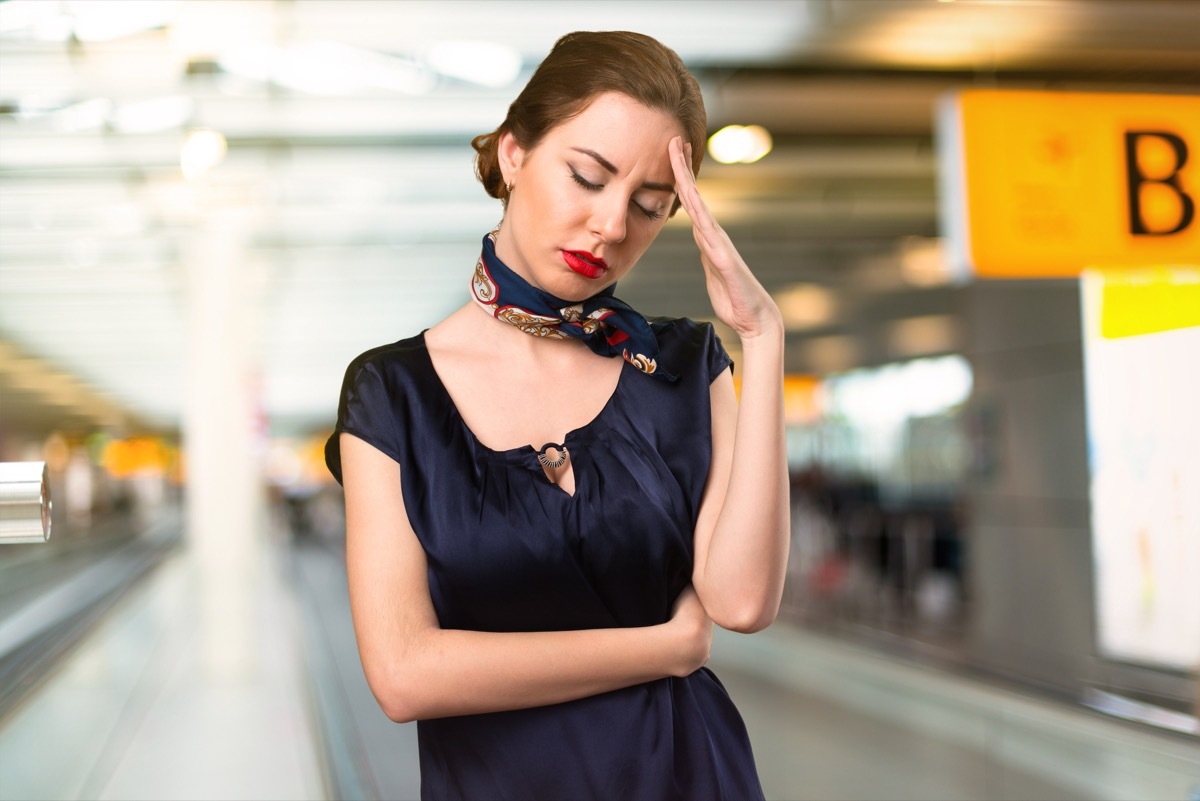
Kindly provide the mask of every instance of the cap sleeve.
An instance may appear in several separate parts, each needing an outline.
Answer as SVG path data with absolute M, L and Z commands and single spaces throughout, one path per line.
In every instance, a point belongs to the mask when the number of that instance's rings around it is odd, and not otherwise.
M 733 368 L 734 362 L 724 347 L 712 324 L 705 322 L 705 350 L 707 355 L 708 379 L 710 384 L 727 368 Z
M 369 361 L 357 359 L 348 367 L 342 386 L 335 429 L 325 446 L 326 465 L 336 480 L 342 484 L 342 472 L 339 438 L 341 432 L 349 433 L 368 443 L 397 462 L 400 461 L 400 444 L 394 401 L 376 365 Z

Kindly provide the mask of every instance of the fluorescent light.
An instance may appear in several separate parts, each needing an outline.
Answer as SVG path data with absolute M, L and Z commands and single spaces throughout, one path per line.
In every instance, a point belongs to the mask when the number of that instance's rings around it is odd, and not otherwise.
M 12 34 L 18 32 L 27 32 L 34 38 L 45 41 L 64 41 L 70 36 L 71 26 L 69 18 L 62 14 L 56 4 L 38 0 L 9 0 L 0 4 L 0 34 Z
M 836 313 L 836 303 L 833 293 L 828 289 L 819 285 L 799 282 L 776 294 L 775 299 L 783 317 L 786 329 L 792 331 L 808 329 L 822 326 L 832 321 Z
M 330 42 L 308 42 L 283 49 L 267 43 L 248 43 L 221 54 L 217 62 L 225 72 L 263 82 L 271 82 L 298 91 L 315 95 L 346 95 L 372 88 L 417 95 L 428 93 L 436 84 L 436 76 L 416 62 L 368 50 Z
M 227 149 L 226 139 L 220 132 L 207 129 L 197 129 L 188 134 L 181 152 L 181 166 L 184 176 L 189 180 L 197 179 L 222 161 Z
M 75 37 L 81 42 L 108 41 L 145 31 L 165 27 L 177 9 L 178 3 L 171 0 L 77 0 L 63 4 L 67 13 L 72 19 L 72 29 Z
M 709 152 L 716 161 L 727 164 L 736 163 L 752 163 L 764 157 L 772 148 L 773 143 L 770 134 L 764 127 L 757 125 L 729 125 L 714 133 L 709 142 Z
M 889 350 L 896 356 L 908 357 L 955 350 L 958 346 L 958 332 L 956 320 L 951 315 L 930 315 L 900 319 L 891 324 L 888 336 Z
M 964 403 L 970 396 L 973 385 L 973 373 L 968 362 L 958 354 L 855 370 L 832 377 L 825 382 L 826 399 L 831 410 L 846 415 L 864 426 L 893 425 L 908 417 L 923 417 L 943 413 Z
M 102 129 L 106 123 L 113 106 L 112 101 L 106 98 L 95 98 L 72 104 L 52 113 L 53 124 L 59 130 L 66 132 L 77 132 Z
M 126 104 L 118 107 L 112 116 L 111 122 L 114 129 L 124 133 L 148 133 L 180 128 L 187 122 L 193 113 L 194 101 L 187 96 L 176 95 L 157 98 Z
M 522 65 L 521 55 L 514 48 L 498 43 L 483 41 L 444 41 L 433 45 L 426 53 L 425 60 L 436 71 L 444 75 L 484 86 L 497 88 L 509 85 L 518 78 Z
M 953 277 L 945 255 L 944 242 L 939 238 L 909 236 L 901 240 L 899 250 L 899 258 L 902 275 L 907 283 L 917 286 L 937 286 L 950 283 Z

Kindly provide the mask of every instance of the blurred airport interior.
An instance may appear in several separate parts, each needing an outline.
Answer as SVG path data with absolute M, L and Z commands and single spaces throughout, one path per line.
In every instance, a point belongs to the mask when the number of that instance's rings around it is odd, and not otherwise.
M 45 462 L 54 507 L 49 542 L 0 546 L 0 798 L 415 798 L 415 733 L 382 717 L 363 683 L 345 595 L 343 497 L 322 462 L 345 367 L 356 354 L 426 328 L 463 304 L 480 239 L 502 213 L 474 179 L 470 138 L 491 130 L 557 36 L 575 29 L 630 29 L 653 35 L 678 51 L 703 86 L 712 140 L 698 182 L 707 202 L 782 310 L 788 327 L 785 390 L 794 534 L 782 615 L 766 633 L 719 636 L 712 663 L 746 717 L 770 799 L 1200 799 L 1200 369 L 1200 2 L 1165 0 L 580 0 L 553 4 L 528 0 L 0 0 L 0 462 Z M 686 214 L 678 214 L 620 289 L 630 304 L 656 314 L 713 320 Z M 738 337 L 715 323 L 736 363 Z

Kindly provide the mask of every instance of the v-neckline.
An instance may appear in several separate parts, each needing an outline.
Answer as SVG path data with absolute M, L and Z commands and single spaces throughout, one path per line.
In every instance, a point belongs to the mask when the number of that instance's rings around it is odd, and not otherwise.
M 541 446 L 526 444 L 506 449 L 492 448 L 483 442 L 467 423 L 458 406 L 438 371 L 428 347 L 425 328 L 419 335 L 420 344 L 425 357 L 426 364 L 438 390 L 461 426 L 475 446 L 487 453 L 500 457 L 531 457 L 536 464 L 536 455 Z M 623 361 L 614 387 L 603 406 L 591 420 L 567 432 L 561 444 L 569 447 L 571 442 L 586 436 L 602 423 L 615 405 L 630 366 Z M 573 493 L 562 492 L 573 498 Z M 547 478 L 547 483 L 556 486 Z M 538 462 L 538 470 L 542 466 Z

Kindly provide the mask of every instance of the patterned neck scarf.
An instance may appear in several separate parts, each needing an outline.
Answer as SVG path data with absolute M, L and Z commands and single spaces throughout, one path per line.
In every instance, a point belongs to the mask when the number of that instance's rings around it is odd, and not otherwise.
M 505 265 L 495 254 L 495 231 L 484 237 L 482 253 L 474 271 L 471 290 L 474 300 L 492 316 L 535 336 L 557 339 L 575 338 L 581 340 L 595 353 L 605 356 L 620 356 L 643 373 L 668 381 L 675 381 L 676 377 L 658 366 L 658 342 L 647 320 L 627 304 L 613 296 L 614 285 L 579 303 L 565 301 L 535 288 Z

